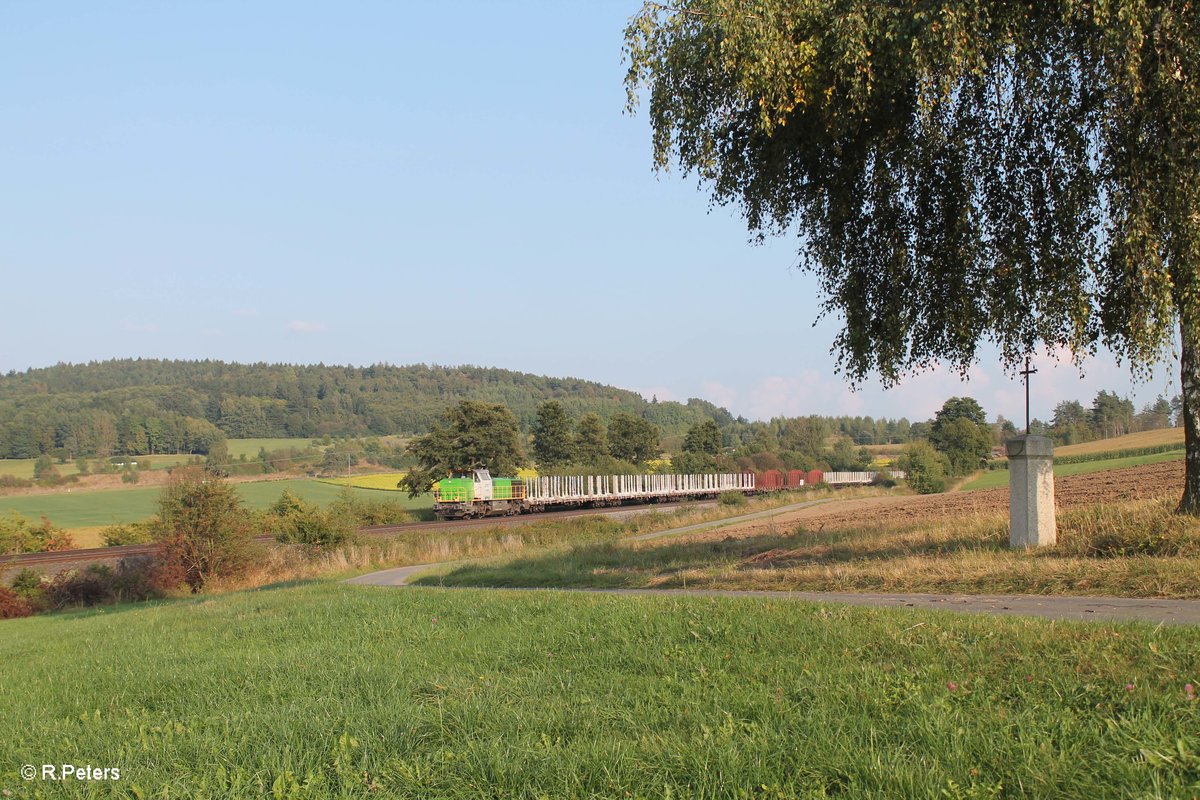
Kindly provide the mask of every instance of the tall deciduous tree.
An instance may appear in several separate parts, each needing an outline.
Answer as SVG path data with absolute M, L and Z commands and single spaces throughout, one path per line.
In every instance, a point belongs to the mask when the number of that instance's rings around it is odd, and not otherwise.
M 705 420 L 690 427 L 686 435 L 683 447 L 684 452 L 696 453 L 714 456 L 719 455 L 722 444 L 722 435 L 714 420 Z
M 430 433 L 412 440 L 407 449 L 418 461 L 418 467 L 411 469 L 399 484 L 414 496 L 428 492 L 433 482 L 456 471 L 487 468 L 495 475 L 511 475 L 526 461 L 519 439 L 519 427 L 515 416 L 503 405 L 464 400 L 446 412 L 441 425 L 436 425 Z
M 572 462 L 574 446 L 572 426 L 561 404 L 556 401 L 546 401 L 539 406 L 533 429 L 533 455 L 539 467 L 552 468 Z
M 963 474 L 979 468 L 989 455 L 992 443 L 991 431 L 986 422 L 986 414 L 978 402 L 972 397 L 952 397 L 945 401 L 942 407 L 935 415 L 929 435 L 929 441 L 938 451 L 946 455 L 952 474 Z
M 588 413 L 581 418 L 578 424 L 575 445 L 575 458 L 577 462 L 584 465 L 595 464 L 609 457 L 607 430 L 599 416 L 593 413 Z
M 609 452 L 616 459 L 636 463 L 645 462 L 660 452 L 660 432 L 655 426 L 644 419 L 627 413 L 618 413 L 611 419 L 608 429 Z
M 798 231 L 801 265 L 817 275 L 827 311 L 846 318 L 835 344 L 841 367 L 854 382 L 876 372 L 887 386 L 940 360 L 966 373 L 982 340 L 992 340 L 1011 370 L 1042 345 L 1067 348 L 1080 360 L 1101 342 L 1142 371 L 1162 357 L 1179 331 L 1187 466 L 1181 511 L 1200 513 L 1200 18 L 1193 0 L 1055 0 L 1012 3 L 942 0 L 917 4 L 892 0 L 685 0 L 672 4 L 646 3 L 626 29 L 630 106 L 647 92 L 656 166 L 678 165 L 710 186 L 714 203 L 739 205 L 757 236 Z
M 672 459 L 672 469 L 677 472 L 689 474 L 712 472 L 717 468 L 717 457 L 720 453 L 723 441 L 721 432 L 715 421 L 710 419 L 695 424 L 688 429 L 682 448 L 683 452 Z

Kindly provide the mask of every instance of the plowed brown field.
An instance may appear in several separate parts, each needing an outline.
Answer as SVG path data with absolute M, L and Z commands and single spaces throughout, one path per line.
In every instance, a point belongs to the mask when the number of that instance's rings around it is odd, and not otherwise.
M 1006 513 L 1008 509 L 1009 489 L 989 490 L 920 496 L 862 498 L 830 503 L 742 525 L 699 534 L 691 538 L 697 540 L 735 538 L 760 535 L 793 524 L 802 524 L 810 529 L 835 528 L 885 522 L 908 522 L 945 517 Z M 1157 498 L 1178 495 L 1182 490 L 1184 466 L 1183 461 L 1172 461 L 1056 479 L 1055 491 L 1056 504 L 1059 509 L 1110 501 Z

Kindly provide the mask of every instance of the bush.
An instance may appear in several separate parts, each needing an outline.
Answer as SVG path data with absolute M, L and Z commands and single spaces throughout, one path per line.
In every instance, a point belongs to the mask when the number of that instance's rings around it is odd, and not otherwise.
M 0 518 L 0 554 L 6 554 L 59 551 L 72 549 L 75 545 L 72 537 L 64 531 L 53 526 L 49 519 L 42 515 L 40 524 L 34 525 L 16 511 L 10 510 L 6 516 Z
M 873 487 L 892 488 L 897 485 L 897 481 L 885 470 L 877 470 L 870 483 Z
M 45 590 L 48 582 L 44 575 L 31 569 L 25 568 L 16 575 L 12 582 L 11 587 L 14 592 L 28 603 L 32 613 L 37 613 L 48 608 L 48 601 Z
M 53 608 L 63 608 L 71 606 L 89 606 L 127 601 L 138 601 L 162 597 L 165 591 L 161 584 L 158 568 L 153 559 L 142 556 L 122 559 L 115 568 L 104 564 L 93 564 L 81 570 L 72 570 L 57 574 L 45 587 L 45 595 L 48 602 Z
M 330 547 L 345 543 L 353 539 L 355 535 L 355 528 L 346 517 L 335 514 L 330 510 L 307 506 L 293 511 L 280 519 L 277 538 L 281 542 L 307 545 L 317 547 Z
M 329 513 L 344 520 L 353 527 L 398 524 L 411 521 L 413 517 L 402 504 L 393 500 L 378 499 L 367 499 L 356 496 L 347 485 L 340 491 L 338 496 L 329 506 Z
M 9 619 L 29 616 L 33 614 L 33 609 L 27 600 L 11 589 L 0 587 L 0 619 Z
M 898 462 L 898 468 L 906 472 L 906 479 L 910 487 L 919 494 L 928 494 L 942 492 L 945 488 L 945 475 L 949 468 L 949 464 L 945 455 L 936 451 L 927 441 L 917 440 L 908 445 Z
M 135 467 L 131 468 L 127 468 L 122 472 L 121 479 L 123 483 L 134 484 L 138 483 L 140 479 L 140 471 Z
M 44 586 L 44 580 L 42 574 L 28 568 L 24 568 L 15 576 L 10 587 L 19 594 L 26 596 L 32 593 L 41 591 Z
M 154 525 L 156 537 L 161 543 L 157 559 L 163 575 L 175 575 L 194 592 L 198 592 L 212 578 L 237 576 L 248 568 L 260 550 L 254 539 L 257 517 L 243 506 L 240 494 L 218 476 L 197 468 L 190 467 L 174 471 L 159 501 L 159 513 Z
M 104 529 L 101 535 L 106 546 L 115 546 L 141 544 L 149 543 L 154 540 L 154 526 L 152 522 L 136 522 L 133 523 L 114 525 Z
M 49 455 L 43 454 L 36 459 L 33 470 L 33 475 L 35 480 L 52 482 L 61 476 Z
M 285 489 L 275 503 L 270 506 L 269 512 L 279 518 L 284 518 L 292 514 L 302 511 L 309 506 L 298 496 L 289 489 Z
M 738 507 L 747 505 L 748 501 L 746 497 L 743 493 L 735 491 L 724 491 L 719 494 L 718 499 L 718 504 L 724 506 Z

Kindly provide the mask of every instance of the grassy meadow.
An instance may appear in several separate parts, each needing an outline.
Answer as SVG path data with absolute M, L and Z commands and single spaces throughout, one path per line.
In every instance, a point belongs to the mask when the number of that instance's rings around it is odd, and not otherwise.
M 1055 465 L 1053 470 L 1056 477 L 1087 474 L 1140 465 L 1183 460 L 1184 452 L 1180 450 L 1136 456 L 1130 456 L 1112 459 Z M 1009 486 L 1009 474 L 1007 470 L 998 469 L 983 472 L 962 486 L 961 491 L 1001 488 Z M 1055 448 L 1055 455 L 1069 455 L 1064 452 L 1067 448 Z M 1092 452 L 1105 452 L 1107 448 Z M 1071 453 L 1078 456 L 1084 453 Z M 1140 446 L 1154 446 L 1148 444 Z M 1114 439 L 1107 442 L 1118 441 Z
M 1138 625 L 1088 625 L 831 606 L 747 598 L 628 597 L 550 592 L 403 590 L 313 582 L 223 595 L 0 622 L 0 789 L 18 796 L 245 798 L 669 797 L 769 798 L 829 796 L 899 798 L 1191 796 L 1200 778 L 1200 707 L 1185 685 L 1196 684 L 1200 629 Z M 119 782 L 26 783 L 18 765 L 54 762 L 120 768 Z
M 268 452 L 284 449 L 293 448 L 302 450 L 310 446 L 315 441 L 311 438 L 249 438 L 247 439 L 231 439 L 227 441 L 229 455 L 233 458 L 239 458 L 244 456 L 249 459 L 255 459 L 262 448 Z
M 252 438 L 227 440 L 228 450 L 231 457 L 238 459 L 244 455 L 247 459 L 255 459 L 262 447 L 269 451 L 291 448 L 304 449 L 311 444 L 312 438 Z M 184 464 L 195 456 L 187 454 L 157 454 L 153 455 L 131 456 L 126 460 L 136 461 L 140 469 L 162 469 Z M 32 479 L 36 459 L 0 459 L 0 475 L 8 474 L 23 479 Z M 77 474 L 75 462 L 71 459 L 60 465 L 56 460 L 54 465 L 61 476 Z M 88 459 L 90 466 L 97 459 Z
M 68 529 L 117 524 L 138 521 L 154 514 L 161 487 L 136 487 L 118 490 L 58 492 L 53 494 L 15 495 L 0 497 L 0 511 L 14 510 L 33 521 L 44 514 L 57 526 Z M 243 482 L 234 484 L 250 507 L 259 509 L 267 507 L 276 501 L 283 491 L 289 490 L 309 502 L 324 505 L 335 499 L 344 487 L 311 479 L 288 479 L 268 481 Z M 388 497 L 412 510 L 432 510 L 432 498 L 428 496 L 411 499 L 403 492 Z M 378 500 L 378 495 L 366 489 L 352 488 L 355 497 Z
M 185 464 L 195 456 L 182 454 L 127 456 L 128 461 L 136 461 L 139 469 L 162 469 Z M 33 479 L 36 459 L 0 459 L 0 475 L 8 474 L 18 478 L 29 480 Z M 64 477 L 78 473 L 75 461 L 70 461 L 60 464 L 55 460 L 54 465 L 59 475 Z M 97 459 L 88 459 L 90 469 Z

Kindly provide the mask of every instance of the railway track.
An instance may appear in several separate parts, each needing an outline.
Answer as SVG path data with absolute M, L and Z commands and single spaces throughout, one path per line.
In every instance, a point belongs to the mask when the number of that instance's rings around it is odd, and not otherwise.
M 597 509 L 574 509 L 546 512 L 531 515 L 431 522 L 419 522 L 363 527 L 358 530 L 361 535 L 373 537 L 384 537 L 425 531 L 480 527 L 505 527 L 522 525 L 548 519 L 604 514 L 615 514 L 676 508 L 685 504 L 677 502 L 645 505 L 625 506 Z M 0 573 L 15 568 L 42 567 L 104 561 L 114 561 L 133 556 L 153 554 L 155 545 L 121 545 L 116 546 L 0 556 Z M 276 541 L 274 535 L 264 534 L 255 537 L 256 541 L 267 543 Z M 711 503 L 692 504 L 703 506 Z

